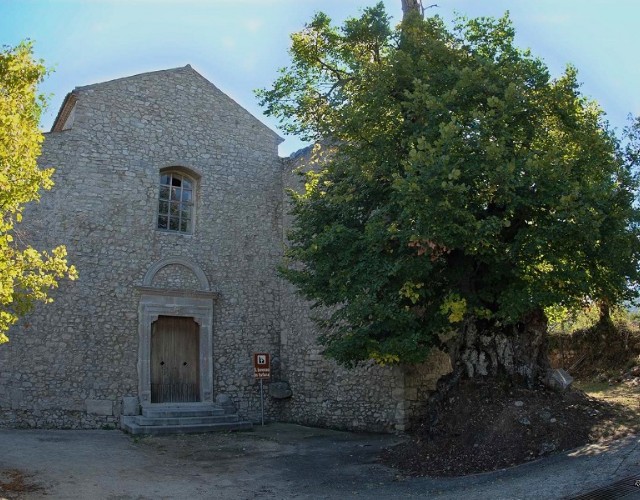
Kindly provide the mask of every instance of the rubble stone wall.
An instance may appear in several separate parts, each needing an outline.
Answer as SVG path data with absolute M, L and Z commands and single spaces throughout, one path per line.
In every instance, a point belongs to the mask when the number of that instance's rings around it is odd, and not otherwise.
M 139 288 L 148 269 L 163 258 L 177 257 L 193 263 L 203 270 L 217 296 L 213 308 L 213 394 L 229 394 L 243 418 L 258 419 L 259 411 L 257 386 L 253 378 L 251 354 L 256 351 L 278 352 L 280 323 L 279 282 L 274 269 L 281 259 L 281 162 L 277 154 L 278 136 L 193 70 L 187 67 L 130 77 L 76 89 L 72 128 L 47 134 L 39 165 L 56 168 L 54 190 L 43 194 L 41 203 L 30 205 L 19 228 L 24 240 L 43 250 L 65 244 L 71 261 L 78 269 L 79 279 L 74 282 L 63 281 L 54 293 L 55 303 L 42 305 L 9 332 L 10 342 L 0 347 L 0 426 L 96 428 L 117 423 L 121 397 L 138 395 Z M 179 234 L 156 229 L 160 170 L 170 167 L 189 173 L 196 179 L 194 234 Z M 160 272 L 153 286 L 194 288 L 196 282 L 175 265 Z M 276 418 L 271 402 L 267 400 L 267 417 Z

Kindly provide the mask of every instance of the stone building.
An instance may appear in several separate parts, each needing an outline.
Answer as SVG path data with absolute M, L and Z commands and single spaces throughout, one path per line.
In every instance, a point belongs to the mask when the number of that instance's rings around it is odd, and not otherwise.
M 242 420 L 257 421 L 260 411 L 259 389 L 253 374 L 252 353 L 269 352 L 272 358 L 272 382 L 282 382 L 266 393 L 266 419 L 353 429 L 403 430 L 448 361 L 442 356 L 428 365 L 414 368 L 366 366 L 348 371 L 323 358 L 315 340 L 317 332 L 309 317 L 308 306 L 275 272 L 283 253 L 287 206 L 285 187 L 296 185 L 292 169 L 305 159 L 304 154 L 284 160 L 277 155 L 280 137 L 188 66 L 76 88 L 67 96 L 43 146 L 40 166 L 56 168 L 54 189 L 44 194 L 40 203 L 29 206 L 21 226 L 22 236 L 37 248 L 47 249 L 63 243 L 79 273 L 78 281 L 64 281 L 54 293 L 55 303 L 39 306 L 9 332 L 10 343 L 0 346 L 0 426 L 26 427 L 95 428 L 119 424 L 123 414 L 132 414 L 132 401 L 148 409 L 163 405 L 215 406 L 215 401 L 233 406 Z

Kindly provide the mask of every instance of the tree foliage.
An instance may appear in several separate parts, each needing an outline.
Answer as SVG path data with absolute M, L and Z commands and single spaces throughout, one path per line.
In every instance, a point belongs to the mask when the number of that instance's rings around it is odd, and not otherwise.
M 586 301 L 603 300 L 613 304 L 632 297 L 638 273 L 638 211 L 633 205 L 638 183 L 631 170 L 639 159 L 624 149 L 606 123 L 599 107 L 581 94 L 575 68 L 571 67 L 554 80 L 543 62 L 514 45 L 514 30 L 507 15 L 499 19 L 461 19 L 450 29 L 438 18 L 409 13 L 395 30 L 381 3 L 336 28 L 326 14 L 318 13 L 302 31 L 292 35 L 291 61 L 270 89 L 257 92 L 268 115 L 279 117 L 284 130 L 321 143 L 327 154 L 319 169 L 307 172 L 305 192 L 291 194 L 295 218 L 283 273 L 308 298 L 331 311 L 321 338 L 327 354 L 345 364 L 373 358 L 381 362 L 422 360 L 432 347 L 441 345 L 444 334 L 455 332 L 469 317 L 486 326 L 516 325 L 531 313 L 552 306 L 577 307 Z
M 0 344 L 8 340 L 4 332 L 32 307 L 34 301 L 50 302 L 48 291 L 57 285 L 57 280 L 64 277 L 76 278 L 76 270 L 67 264 L 65 247 L 61 246 L 49 252 L 40 252 L 30 247 L 19 244 L 18 238 L 14 238 L 16 226 L 21 220 L 25 203 L 39 199 L 40 190 L 52 188 L 52 169 L 38 169 L 37 162 L 43 137 L 38 127 L 40 115 L 44 105 L 44 98 L 37 93 L 37 86 L 42 80 L 46 73 L 43 63 L 33 60 L 31 43 L 23 43 L 13 48 L 5 48 L 0 54 Z

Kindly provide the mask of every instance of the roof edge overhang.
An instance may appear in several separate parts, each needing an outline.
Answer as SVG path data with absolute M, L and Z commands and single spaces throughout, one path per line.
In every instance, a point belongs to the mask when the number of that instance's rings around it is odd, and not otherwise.
M 73 91 L 67 94 L 55 119 L 50 132 L 61 132 L 77 100 L 77 94 Z

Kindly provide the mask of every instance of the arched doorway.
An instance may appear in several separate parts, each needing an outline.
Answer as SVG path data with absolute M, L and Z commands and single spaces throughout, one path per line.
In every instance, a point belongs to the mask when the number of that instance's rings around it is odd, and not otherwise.
M 152 404 L 211 403 L 213 399 L 213 306 L 218 294 L 210 290 L 208 281 L 203 271 L 195 264 L 183 258 L 174 257 L 161 260 L 150 267 L 143 280 L 143 286 L 137 287 L 140 294 L 139 307 L 138 392 L 139 401 L 143 407 Z M 196 285 L 198 289 L 174 288 L 173 284 L 153 279 L 167 269 L 171 269 L 171 276 L 186 272 L 188 276 L 182 281 Z

